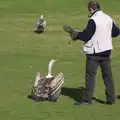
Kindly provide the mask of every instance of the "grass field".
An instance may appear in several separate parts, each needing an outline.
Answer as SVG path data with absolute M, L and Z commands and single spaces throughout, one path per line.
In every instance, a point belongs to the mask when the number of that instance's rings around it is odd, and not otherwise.
M 80 85 L 84 87 L 85 57 L 81 51 L 83 42 L 78 41 L 69 46 L 67 43 L 69 39 L 68 35 L 62 30 L 62 25 L 67 24 L 74 26 L 74 28 L 82 29 L 86 26 L 88 19 L 87 4 L 87 0 L 0 0 L 0 97 L 0 120 L 120 120 L 120 100 L 116 98 L 116 104 L 111 106 L 104 105 L 94 100 L 92 105 L 86 106 L 76 107 L 72 104 L 76 101 L 74 98 L 78 97 L 77 89 Z M 32 101 L 27 98 L 27 96 L 30 92 L 30 88 L 32 84 L 37 71 L 40 71 L 42 75 L 47 74 L 47 65 L 49 61 L 54 58 L 58 60 L 53 69 L 53 75 L 55 75 L 59 72 L 63 72 L 65 77 L 64 90 L 64 95 L 60 97 L 57 103 L 44 102 L 38 103 Z M 112 61 L 112 69 L 114 77 L 116 88 L 116 96 L 120 94 L 120 37 L 113 39 L 114 49 L 111 57 Z M 104 11 L 110 15 L 111 15 L 118 25 L 120 25 L 120 0 L 99 0 Z M 100 70 L 99 68 L 96 78 L 96 82 L 94 96 L 98 99 L 105 100 L 104 89 L 103 82 L 101 76 Z M 40 16 L 42 13 L 47 21 L 47 27 L 45 33 L 38 35 L 32 32 L 35 26 L 36 21 Z

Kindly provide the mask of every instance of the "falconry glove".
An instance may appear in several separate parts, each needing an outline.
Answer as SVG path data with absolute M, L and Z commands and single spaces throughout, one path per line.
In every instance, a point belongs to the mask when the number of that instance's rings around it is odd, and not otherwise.
M 75 30 L 70 26 L 64 25 L 63 28 L 65 32 L 69 33 L 71 38 L 73 41 L 77 40 L 77 38 L 79 31 Z

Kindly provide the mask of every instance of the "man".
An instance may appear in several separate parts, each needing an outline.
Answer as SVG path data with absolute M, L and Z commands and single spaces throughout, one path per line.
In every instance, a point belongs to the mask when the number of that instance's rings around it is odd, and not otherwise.
M 94 1 L 90 1 L 88 4 L 88 10 L 91 16 L 90 15 L 90 19 L 86 28 L 81 32 L 74 30 L 69 26 L 65 26 L 63 27 L 65 31 L 69 33 L 73 41 L 78 40 L 78 39 L 84 41 L 84 45 L 83 50 L 86 55 L 86 65 L 85 84 L 85 93 L 82 101 L 75 103 L 75 105 L 87 105 L 92 103 L 93 93 L 94 89 L 95 77 L 98 66 L 100 66 L 101 67 L 102 77 L 104 81 L 105 88 L 105 92 L 107 100 L 106 103 L 111 105 L 115 103 L 115 90 L 114 83 L 111 70 L 110 61 L 111 50 L 113 49 L 112 42 L 112 37 L 116 37 L 120 34 L 120 30 L 119 29 L 115 24 L 113 20 L 108 15 L 104 13 L 100 10 L 100 6 L 98 2 Z

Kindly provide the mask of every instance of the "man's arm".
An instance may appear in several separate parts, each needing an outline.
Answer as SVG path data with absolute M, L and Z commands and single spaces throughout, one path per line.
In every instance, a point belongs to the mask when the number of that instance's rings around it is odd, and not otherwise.
M 112 32 L 112 37 L 116 37 L 120 35 L 120 29 L 116 26 L 114 22 L 113 21 Z
M 76 39 L 78 39 L 86 42 L 90 40 L 94 34 L 96 29 L 96 25 L 94 21 L 95 20 L 90 19 L 88 22 L 87 27 L 81 32 L 79 32 Z

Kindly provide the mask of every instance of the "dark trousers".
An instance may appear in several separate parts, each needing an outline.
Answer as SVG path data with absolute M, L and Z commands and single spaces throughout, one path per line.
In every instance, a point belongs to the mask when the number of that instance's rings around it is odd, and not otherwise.
M 104 81 L 105 88 L 105 92 L 107 100 L 107 102 L 111 104 L 115 103 L 115 92 L 114 83 L 111 70 L 110 61 L 110 57 L 104 57 L 98 56 L 86 55 L 86 73 L 85 77 L 86 87 L 85 91 L 84 100 L 90 103 L 92 103 L 93 94 L 95 81 L 95 77 L 97 70 L 97 69 L 100 64 L 102 75 L 102 77 Z

